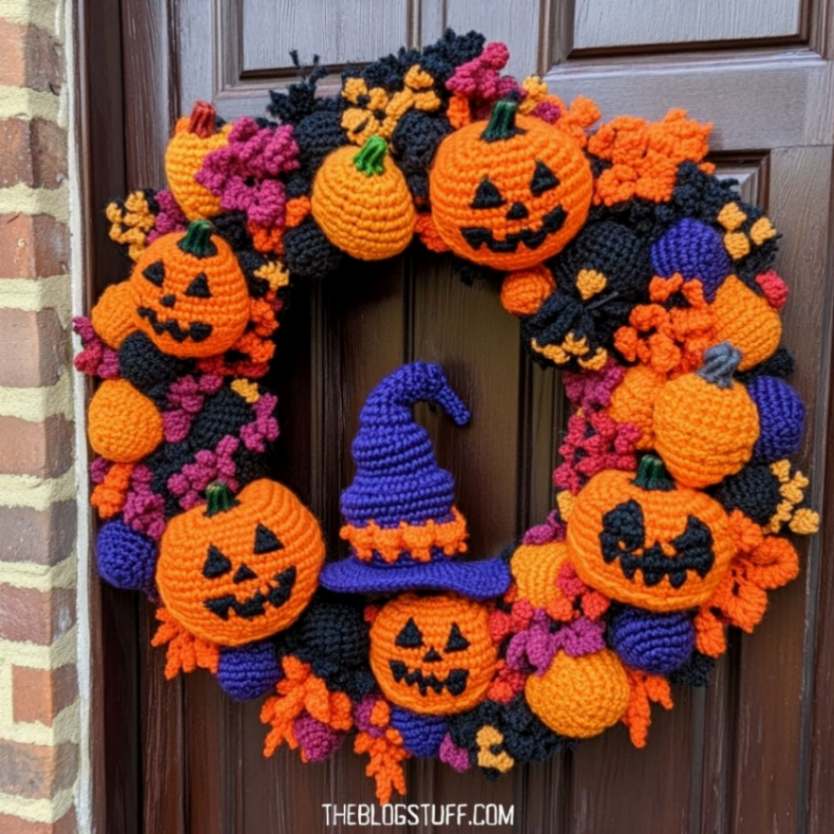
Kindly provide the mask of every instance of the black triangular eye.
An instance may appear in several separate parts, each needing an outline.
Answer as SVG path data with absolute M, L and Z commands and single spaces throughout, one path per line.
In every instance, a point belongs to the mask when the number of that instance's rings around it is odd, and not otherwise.
M 543 193 L 556 187 L 560 184 L 559 180 L 550 168 L 543 161 L 537 161 L 530 187 L 531 192 L 534 196 L 538 196 Z
M 219 577 L 228 572 L 231 568 L 231 562 L 216 546 L 210 545 L 208 551 L 206 560 L 203 569 L 203 573 L 204 577 L 211 579 Z
M 476 209 L 483 209 L 499 207 L 505 203 L 505 201 L 498 189 L 486 176 L 481 181 L 476 190 L 474 198 L 471 204 L 471 208 Z
M 457 623 L 453 622 L 450 631 L 447 643 L 444 650 L 447 652 L 461 651 L 469 648 L 470 644 L 468 640 L 463 635 Z
M 283 549 L 283 544 L 273 532 L 263 525 L 259 523 L 256 528 L 253 552 L 258 555 Z
M 162 261 L 156 261 L 143 270 L 143 276 L 154 285 L 158 287 L 162 287 L 165 274 L 164 265 Z
M 194 278 L 185 291 L 185 295 L 187 296 L 203 298 L 210 298 L 211 294 L 209 289 L 207 277 L 204 273 L 200 273 Z
M 398 634 L 395 640 L 395 645 L 401 648 L 418 648 L 422 646 L 423 639 L 422 634 L 413 619 L 409 618 L 405 625 Z

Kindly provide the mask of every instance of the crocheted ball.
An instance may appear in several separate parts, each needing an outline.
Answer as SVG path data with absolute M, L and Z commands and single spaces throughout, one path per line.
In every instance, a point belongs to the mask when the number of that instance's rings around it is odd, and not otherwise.
M 703 687 L 708 685 L 711 673 L 715 665 L 715 659 L 693 650 L 689 658 L 682 666 L 670 673 L 669 677 L 670 683 L 695 687 Z
M 650 367 L 640 364 L 627 369 L 622 380 L 612 393 L 609 411 L 611 418 L 618 422 L 634 425 L 642 432 L 636 445 L 637 449 L 650 449 L 654 447 L 654 410 L 655 402 L 665 383 L 665 378 Z
M 436 755 L 447 729 L 447 723 L 444 717 L 420 715 L 394 706 L 391 711 L 391 726 L 400 732 L 405 747 L 413 756 L 429 758 Z
M 416 217 L 411 195 L 403 175 L 387 154 L 388 146 L 384 139 L 376 135 L 370 137 L 360 151 L 353 146 L 342 147 L 328 155 L 317 172 L 311 194 L 311 209 L 313 216 L 331 243 L 355 258 L 362 260 L 380 260 L 397 255 L 408 245 L 413 235 Z
M 528 316 L 537 312 L 545 300 L 553 292 L 555 285 L 552 275 L 546 267 L 539 266 L 530 269 L 511 272 L 505 278 L 502 284 L 500 295 L 501 304 L 507 312 L 519 316 Z
M 304 117 L 294 128 L 294 136 L 299 149 L 300 162 L 303 170 L 312 171 L 318 168 L 324 158 L 333 150 L 345 144 L 347 140 L 341 127 L 341 113 L 334 110 L 321 110 Z
M 258 698 L 271 691 L 283 675 L 272 643 L 264 641 L 231 649 L 221 649 L 216 677 L 223 690 L 232 698 L 240 701 Z
M 309 218 L 297 226 L 286 230 L 283 239 L 286 265 L 291 274 L 303 277 L 317 277 L 328 274 L 337 268 L 342 258 L 342 253 L 328 239 L 312 218 Z
M 789 384 L 778 378 L 770 376 L 756 376 L 747 383 L 747 391 L 759 411 L 760 434 L 754 449 L 754 456 L 758 461 L 771 462 L 794 455 L 800 448 L 804 429 L 805 407 L 798 394 Z
M 608 633 L 609 642 L 622 661 L 629 666 L 654 674 L 667 674 L 683 665 L 688 659 L 694 648 L 694 627 L 689 613 L 660 614 L 627 607 L 612 619 Z
M 135 330 L 133 315 L 132 292 L 128 281 L 121 281 L 106 288 L 90 312 L 90 319 L 96 333 L 106 345 L 116 350 L 121 346 L 127 336 Z
M 726 478 L 717 488 L 716 497 L 728 512 L 738 509 L 759 525 L 767 524 L 776 511 L 782 499 L 779 480 L 767 464 L 751 464 L 746 466 L 736 475 Z
M 510 569 L 517 588 L 517 599 L 529 601 L 535 608 L 547 608 L 557 595 L 557 577 L 568 556 L 564 542 L 553 541 L 545 544 L 523 544 L 514 550 L 510 562 Z
M 189 439 L 194 449 L 213 449 L 225 435 L 236 435 L 241 427 L 254 419 L 251 405 L 232 389 L 224 387 L 211 397 L 206 398 L 202 408 L 195 416 L 190 429 Z
M 525 687 L 525 697 L 532 711 L 552 730 L 560 735 L 576 738 L 585 738 L 597 735 L 620 720 L 628 704 L 630 689 L 624 667 L 615 652 L 605 649 L 595 653 L 574 658 L 562 651 L 557 652 L 544 675 L 533 674 L 528 677 Z
M 189 367 L 185 361 L 163 354 L 143 332 L 135 331 L 126 337 L 119 349 L 119 366 L 121 375 L 138 389 L 145 393 L 159 384 L 171 381 L 187 372 Z
M 725 250 L 721 236 L 713 227 L 693 219 L 687 218 L 676 224 L 654 243 L 651 249 L 651 262 L 655 274 L 665 277 L 678 273 L 685 279 L 699 279 L 702 284 L 705 297 L 711 301 L 720 285 L 733 271 L 732 263 Z
M 338 732 L 305 712 L 293 721 L 293 733 L 299 746 L 302 758 L 305 763 L 326 761 L 341 745 L 346 734 L 342 732 Z
M 122 521 L 117 519 L 106 523 L 99 530 L 96 542 L 97 567 L 99 575 L 112 586 L 126 590 L 136 590 L 151 593 L 154 587 L 154 573 L 157 555 L 156 543 L 142 534 L 133 530 Z
M 130 463 L 138 461 L 150 454 L 163 441 L 163 425 L 161 415 L 152 401 L 124 379 L 104 380 L 95 393 L 88 406 L 88 438 L 92 449 L 98 454 L 111 461 L 122 463 Z

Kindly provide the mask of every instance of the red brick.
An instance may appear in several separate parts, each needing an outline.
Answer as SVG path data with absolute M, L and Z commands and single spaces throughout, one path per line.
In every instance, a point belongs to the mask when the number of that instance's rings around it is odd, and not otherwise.
M 62 415 L 54 415 L 41 422 L 32 422 L 13 417 L 0 417 L 0 474 L 27 474 L 43 477 L 54 477 L 64 473 L 73 463 L 73 424 Z
M 67 133 L 56 124 L 39 118 L 29 120 L 18 118 L 0 120 L 0 147 L 4 148 L 0 159 L 0 187 L 6 187 L 21 183 L 33 187 L 55 188 L 67 177 Z
M 27 387 L 49 386 L 57 382 L 69 359 L 69 335 L 63 327 L 54 308 L 42 310 L 36 312 L 7 308 L 0 310 L 0 386 Z
M 4 834 L 77 834 L 77 823 L 74 809 L 70 809 L 60 820 L 52 823 L 33 822 L 4 814 L 0 814 L 0 831 Z
M 51 726 L 55 716 L 75 701 L 78 693 L 76 668 L 72 663 L 52 670 L 12 666 L 12 689 L 13 721 L 18 722 L 38 722 Z
M 30 798 L 51 798 L 57 791 L 71 787 L 75 782 L 78 760 L 78 747 L 72 743 L 62 743 L 54 747 L 21 743 L 0 739 L 0 792 Z
M 68 631 L 75 622 L 75 595 L 73 590 L 61 588 L 46 592 L 34 589 L 17 587 L 6 584 L 0 584 L 0 638 L 15 641 L 47 645 Z
M 69 234 L 67 226 L 48 215 L 28 215 L 19 213 L 0 215 L 0 278 L 41 277 L 68 273 L 69 257 Z
M 68 500 L 54 503 L 48 509 L 39 510 L 23 507 L 0 507 L 0 562 L 24 561 L 44 565 L 53 565 L 68 557 L 73 549 L 77 522 L 75 501 Z
M 50 90 L 58 94 L 63 78 L 63 57 L 60 47 L 48 32 L 32 25 L 19 25 L 0 18 L 0 54 L 4 55 L 0 67 L 0 84 L 14 86 L 22 86 L 41 91 Z

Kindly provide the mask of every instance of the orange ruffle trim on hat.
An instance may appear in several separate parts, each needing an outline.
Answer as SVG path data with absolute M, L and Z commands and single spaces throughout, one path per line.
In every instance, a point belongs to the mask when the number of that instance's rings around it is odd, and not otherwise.
M 349 543 L 356 557 L 368 562 L 376 552 L 386 563 L 394 563 L 402 553 L 407 552 L 417 561 L 426 562 L 430 561 L 432 549 L 439 548 L 447 557 L 467 552 L 468 531 L 466 520 L 457 508 L 452 507 L 452 520 L 440 523 L 430 520 L 420 526 L 401 522 L 397 528 L 385 528 L 372 521 L 361 527 L 345 524 L 340 530 L 340 537 Z

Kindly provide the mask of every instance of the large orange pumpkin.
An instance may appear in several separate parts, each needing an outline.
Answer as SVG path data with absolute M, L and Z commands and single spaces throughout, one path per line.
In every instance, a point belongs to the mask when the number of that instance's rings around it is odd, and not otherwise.
M 655 611 L 672 611 L 696 607 L 708 599 L 726 574 L 735 551 L 727 516 L 721 505 L 705 493 L 686 488 L 676 488 L 656 455 L 644 455 L 637 473 L 607 469 L 593 477 L 577 495 L 569 518 L 566 541 L 569 559 L 584 582 L 614 600 Z
M 371 628 L 370 666 L 382 692 L 390 701 L 415 713 L 439 715 L 462 712 L 474 706 L 483 699 L 495 671 L 497 652 L 490 636 L 487 610 L 482 604 L 451 594 L 420 597 L 406 593 L 387 603 L 377 614 Z
M 302 612 L 315 591 L 324 557 L 324 543 L 317 520 L 289 489 L 267 478 L 250 483 L 234 497 L 223 484 L 212 484 L 207 491 L 207 502 L 170 519 L 162 537 L 156 579 L 164 605 L 179 624 L 196 636 L 220 645 L 237 646 L 268 637 L 290 626 Z
M 213 234 L 211 223 L 202 220 L 192 222 L 186 232 L 174 232 L 158 238 L 140 256 L 133 269 L 130 280 L 133 297 L 135 323 L 164 353 L 182 357 L 202 357 L 220 354 L 232 346 L 243 333 L 250 316 L 250 300 L 247 283 L 233 250 L 219 235 Z
M 500 270 L 517 270 L 538 264 L 560 251 L 582 226 L 588 214 L 593 187 L 590 165 L 581 148 L 567 133 L 537 118 L 516 115 L 516 102 L 504 100 L 497 103 L 489 121 L 477 121 L 450 134 L 439 145 L 430 174 L 432 217 L 437 232 L 450 249 L 465 259 Z

